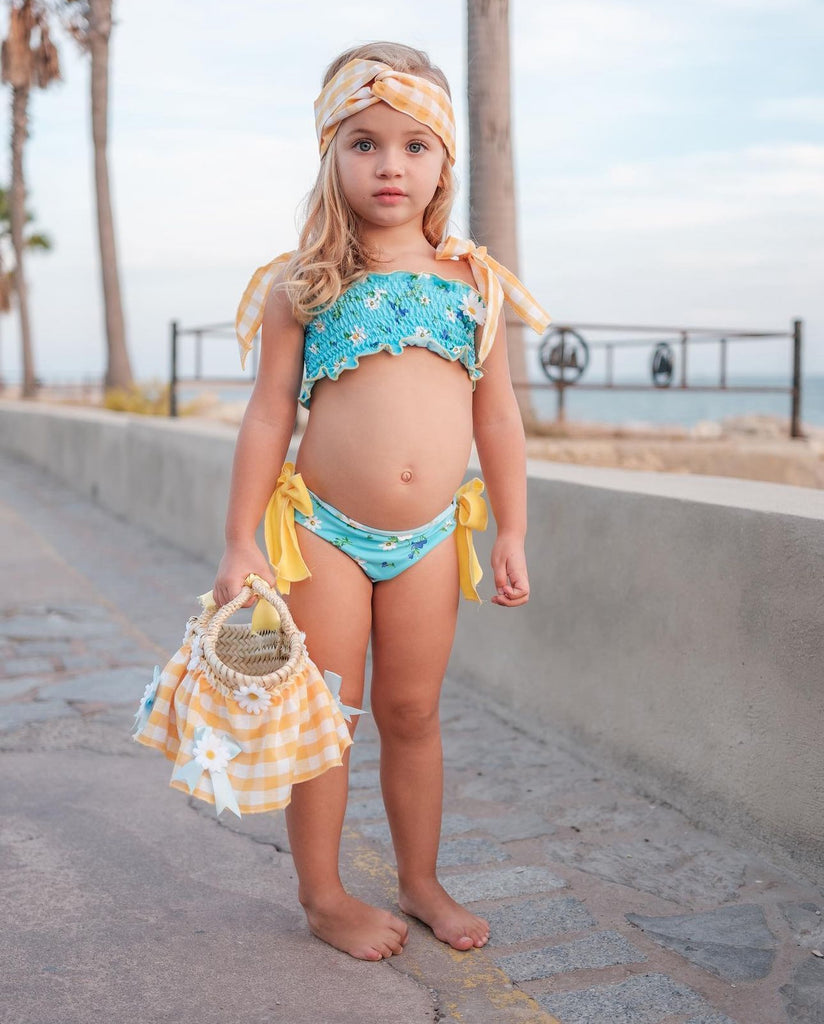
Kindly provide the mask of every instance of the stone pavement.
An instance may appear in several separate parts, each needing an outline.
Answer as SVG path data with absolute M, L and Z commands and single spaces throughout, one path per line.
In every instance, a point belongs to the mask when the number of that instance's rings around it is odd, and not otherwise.
M 758 855 L 697 828 L 671 807 L 652 801 L 559 735 L 528 733 L 497 706 L 449 680 L 443 697 L 446 797 L 440 862 L 446 887 L 492 921 L 490 946 L 464 955 L 447 949 L 414 921 L 404 955 L 376 965 L 356 962 L 308 936 L 295 896 L 296 885 L 282 813 L 216 821 L 213 809 L 168 788 L 169 763 L 127 738 L 134 709 L 153 668 L 176 648 L 195 595 L 208 588 L 213 569 L 78 498 L 39 471 L 0 455 L 0 769 L 4 774 L 0 864 L 5 923 L 0 944 L 0 997 L 8 1024 L 73 1024 L 87 1021 L 258 1024 L 389 1024 L 436 1020 L 474 1024 L 769 1024 L 824 1022 L 824 901 L 815 887 Z M 395 898 L 391 851 L 378 788 L 378 735 L 366 715 L 356 737 L 343 859 L 344 876 L 356 894 L 391 907 Z

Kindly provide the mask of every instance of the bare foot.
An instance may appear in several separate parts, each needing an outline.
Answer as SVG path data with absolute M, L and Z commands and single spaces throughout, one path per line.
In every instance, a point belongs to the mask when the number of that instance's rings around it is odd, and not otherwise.
M 433 880 L 413 888 L 400 888 L 399 905 L 403 912 L 420 920 L 431 928 L 436 937 L 455 949 L 464 951 L 485 945 L 489 937 L 489 925 L 487 921 L 472 914 L 451 898 L 437 881 Z
M 313 934 L 334 947 L 356 958 L 371 961 L 378 961 L 396 954 L 400 954 L 408 937 L 408 926 L 388 911 L 371 906 L 344 893 L 334 899 L 325 901 L 322 905 L 303 903 L 309 926 Z

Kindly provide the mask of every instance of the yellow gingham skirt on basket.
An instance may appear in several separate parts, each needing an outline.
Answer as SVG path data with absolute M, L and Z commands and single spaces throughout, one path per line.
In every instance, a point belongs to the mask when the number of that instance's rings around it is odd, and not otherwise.
M 227 762 L 225 772 L 241 813 L 266 812 L 289 804 L 292 785 L 314 778 L 331 767 L 342 765 L 342 756 L 352 742 L 343 714 L 316 666 L 306 654 L 300 658 L 292 675 L 274 691 L 268 691 L 268 706 L 256 709 L 258 713 L 244 710 L 240 703 L 212 685 L 201 655 L 198 619 L 190 619 L 182 645 L 162 670 L 149 719 L 134 738 L 141 743 L 162 751 L 178 768 L 194 761 L 195 729 L 205 726 L 236 741 L 241 750 Z M 204 770 L 191 794 L 210 803 L 216 803 L 210 771 Z M 187 793 L 190 788 L 184 780 L 172 778 L 170 785 Z

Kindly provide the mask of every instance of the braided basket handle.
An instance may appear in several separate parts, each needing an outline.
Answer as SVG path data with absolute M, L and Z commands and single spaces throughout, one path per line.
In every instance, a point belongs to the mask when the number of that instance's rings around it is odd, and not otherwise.
M 287 664 L 272 674 L 285 680 L 291 672 L 304 651 L 303 636 L 296 625 L 287 605 L 277 591 L 256 574 L 250 574 L 246 579 L 244 587 L 236 597 L 215 611 L 205 610 L 200 618 L 203 629 L 202 639 L 204 659 L 216 674 L 227 682 L 231 682 L 236 673 L 223 663 L 216 653 L 215 646 L 220 631 L 226 621 L 236 612 L 245 606 L 250 597 L 256 596 L 270 603 L 276 610 L 280 618 L 280 631 L 290 651 L 290 656 Z

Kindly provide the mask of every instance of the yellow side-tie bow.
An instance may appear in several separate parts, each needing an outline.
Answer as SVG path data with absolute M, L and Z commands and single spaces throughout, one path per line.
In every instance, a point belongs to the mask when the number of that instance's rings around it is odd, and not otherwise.
M 474 478 L 456 492 L 456 536 L 459 571 L 459 579 L 462 593 L 465 599 L 482 602 L 477 590 L 477 585 L 482 578 L 483 573 L 475 551 L 472 534 L 472 530 L 486 530 L 488 522 L 488 513 L 486 503 L 482 496 L 484 485 L 482 480 Z
M 483 362 L 492 347 L 502 306 L 506 300 L 520 318 L 539 334 L 545 331 L 551 320 L 549 315 L 514 274 L 487 253 L 486 246 L 477 246 L 470 240 L 449 236 L 437 247 L 435 259 L 442 260 L 458 257 L 468 262 L 478 287 L 486 303 L 487 313 L 483 327 L 477 360 L 479 364 Z
M 276 487 L 267 506 L 264 519 L 264 534 L 268 558 L 276 574 L 276 587 L 282 594 L 289 594 L 290 584 L 311 577 L 310 572 L 301 554 L 297 538 L 294 514 L 296 508 L 306 516 L 311 516 L 313 512 L 312 501 L 301 475 L 294 473 L 294 463 L 286 462 L 278 479 Z

